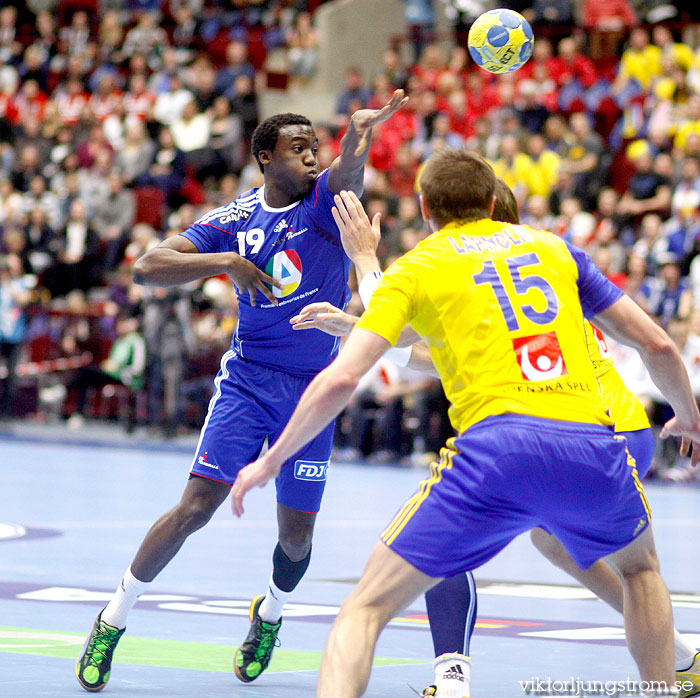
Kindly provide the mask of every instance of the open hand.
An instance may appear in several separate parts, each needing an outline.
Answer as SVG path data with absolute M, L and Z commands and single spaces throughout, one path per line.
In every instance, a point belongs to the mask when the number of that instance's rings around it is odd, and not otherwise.
M 290 319 L 293 330 L 317 329 L 332 336 L 345 336 L 349 334 L 358 319 L 327 302 L 320 302 L 307 305 L 295 316 Z
M 341 242 L 348 257 L 354 262 L 363 255 L 372 258 L 376 257 L 376 250 L 381 236 L 380 213 L 375 214 L 371 223 L 358 197 L 354 192 L 344 190 L 334 196 L 335 205 L 332 209 L 332 214 L 341 234 Z
M 362 109 L 357 111 L 352 114 L 351 119 L 359 136 L 359 142 L 354 154 L 356 156 L 361 155 L 367 148 L 371 131 L 373 127 L 387 120 L 395 113 L 407 103 L 409 98 L 405 95 L 403 90 L 400 89 L 395 91 L 387 104 L 380 109 Z
M 258 291 L 275 305 L 277 305 L 278 301 L 268 286 L 273 286 L 281 290 L 282 286 L 281 283 L 265 273 L 248 260 L 235 253 L 231 253 L 231 258 L 228 275 L 234 283 L 241 294 L 248 292 L 250 297 L 251 305 L 256 306 L 257 295 Z

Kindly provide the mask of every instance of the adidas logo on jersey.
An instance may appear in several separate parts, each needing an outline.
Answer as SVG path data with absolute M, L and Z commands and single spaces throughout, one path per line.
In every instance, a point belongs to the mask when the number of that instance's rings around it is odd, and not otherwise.
M 287 224 L 286 219 L 282 219 L 275 227 L 274 229 L 274 233 L 278 233 L 288 227 L 288 222 Z
M 448 679 L 457 680 L 463 682 L 465 681 L 465 678 L 462 669 L 460 665 L 455 665 L 446 670 L 446 671 L 443 675 L 442 679 Z

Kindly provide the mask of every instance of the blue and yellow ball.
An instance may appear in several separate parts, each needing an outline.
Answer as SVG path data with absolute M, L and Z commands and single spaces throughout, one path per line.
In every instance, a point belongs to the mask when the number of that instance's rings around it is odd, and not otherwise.
M 476 19 L 469 31 L 468 44 L 470 55 L 477 65 L 491 73 L 507 73 L 515 71 L 524 65 L 532 55 L 534 40 L 532 28 L 526 19 L 517 12 L 506 9 L 496 9 L 486 12 Z

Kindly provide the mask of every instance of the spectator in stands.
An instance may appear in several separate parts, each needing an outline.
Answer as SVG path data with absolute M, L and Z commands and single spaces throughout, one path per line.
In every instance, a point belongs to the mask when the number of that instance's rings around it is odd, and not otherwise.
M 70 25 L 62 28 L 59 32 L 59 38 L 67 44 L 67 50 L 70 55 L 81 55 L 85 54 L 90 36 L 90 30 L 88 14 L 82 10 L 78 10 L 73 13 Z
M 154 147 L 144 124 L 141 120 L 135 119 L 126 123 L 124 145 L 117 153 L 115 163 L 126 184 L 133 183 L 145 174 L 153 158 Z
M 644 29 L 638 27 L 633 29 L 630 35 L 629 47 L 623 52 L 617 76 L 611 87 L 611 91 L 621 103 L 626 103 L 630 98 L 641 91 L 648 91 L 652 83 L 661 73 L 661 49 L 651 44 L 648 32 Z
M 568 130 L 566 120 L 560 115 L 556 114 L 550 116 L 545 123 L 544 128 L 547 149 L 551 150 L 562 158 L 568 155 L 574 140 L 573 134 Z
M 231 100 L 232 113 L 236 114 L 241 118 L 243 126 L 243 136 L 246 144 L 249 144 L 253 132 L 259 121 L 259 115 L 257 97 L 255 93 L 253 81 L 247 75 L 241 75 L 236 80 L 234 86 L 235 95 Z
M 172 124 L 171 129 L 174 142 L 176 147 L 185 154 L 186 163 L 199 171 L 211 165 L 212 155 L 209 146 L 211 135 L 212 118 L 208 113 L 200 112 L 196 102 L 192 101 L 185 106 L 181 117 Z
M 359 104 L 359 108 L 365 108 L 369 102 L 372 95 L 370 89 L 365 86 L 362 72 L 359 67 L 352 66 L 345 72 L 345 87 L 338 98 L 336 108 L 336 115 L 343 117 L 348 117 L 352 110 L 350 105 Z
M 116 327 L 117 336 L 111 347 L 108 358 L 102 362 L 100 366 L 88 366 L 81 369 L 67 384 L 64 395 L 73 390 L 77 390 L 77 401 L 75 410 L 67 422 L 71 428 L 80 428 L 84 422 L 88 388 L 101 389 L 109 385 L 121 386 L 129 389 L 132 405 L 136 392 L 143 387 L 146 364 L 146 348 L 144 339 L 139 330 L 139 318 L 123 314 L 117 318 Z M 134 412 L 132 407 L 129 417 L 133 421 Z
M 123 48 L 124 40 L 124 34 L 122 22 L 116 9 L 112 9 L 106 11 L 102 17 L 98 30 L 98 54 L 100 59 L 106 61 L 116 64 L 120 63 L 124 58 Z
M 595 201 L 595 195 L 603 184 L 607 172 L 601 171 L 601 160 L 604 150 L 604 144 L 601 136 L 592 129 L 589 116 L 581 111 L 571 115 L 569 122 L 571 130 L 571 141 L 567 152 L 562 161 L 561 166 L 574 176 L 575 195 L 582 201 L 584 208 L 592 208 Z
M 123 97 L 124 109 L 127 125 L 130 119 L 137 119 L 141 121 L 146 122 L 151 120 L 156 97 L 148 88 L 145 74 L 137 73 L 132 75 L 129 81 L 129 88 Z
M 661 217 L 654 213 L 650 213 L 643 216 L 640 225 L 640 235 L 639 240 L 633 245 L 632 252 L 636 255 L 644 258 L 647 273 L 652 275 L 656 273 L 659 266 L 661 258 L 668 252 L 666 239 L 663 235 L 663 223 Z
M 22 213 L 23 209 L 23 203 L 22 196 L 14 187 L 11 180 L 6 177 L 0 180 L 0 227 L 3 227 L 12 222 L 16 222 Z
M 155 14 L 148 12 L 143 12 L 139 17 L 135 26 L 128 31 L 123 48 L 123 52 L 126 57 L 130 57 L 137 53 L 145 54 L 150 69 L 158 67 L 163 52 L 168 43 L 167 35 L 163 28 L 159 26 Z
M 676 133 L 673 144 L 674 148 L 681 152 L 685 150 L 690 134 L 700 134 L 700 96 L 696 95 L 691 95 L 688 99 L 686 105 L 682 108 L 679 121 L 676 125 Z
M 652 156 L 648 144 L 643 141 L 637 141 L 629 147 L 627 153 L 635 168 L 635 173 L 629 181 L 627 189 L 623 195 L 618 206 L 618 214 L 627 217 L 628 219 L 637 218 L 647 213 L 654 212 L 661 214 L 667 213 L 670 207 L 671 199 L 671 192 L 668 179 L 654 171 Z
M 11 417 L 16 390 L 17 366 L 19 362 L 21 348 L 27 332 L 27 323 L 25 309 L 31 299 L 31 289 L 35 286 L 36 278 L 24 274 L 21 261 L 14 255 L 5 255 L 0 258 L 0 355 L 4 360 L 6 374 L 2 383 L 2 395 L 0 399 L 0 419 Z
M 408 78 L 408 72 L 401 60 L 399 53 L 395 50 L 389 49 L 382 54 L 381 63 L 378 73 L 384 75 L 394 89 L 404 89 Z
M 689 46 L 674 41 L 673 36 L 669 28 L 662 24 L 657 24 L 654 28 L 652 34 L 653 44 L 661 49 L 662 57 L 670 58 L 673 63 L 685 72 L 689 70 L 694 61 L 693 53 Z
M 565 38 L 560 41 L 557 51 L 557 57 L 552 59 L 549 65 L 550 75 L 555 81 L 559 90 L 559 107 L 566 112 L 576 106 L 581 107 L 586 91 L 591 89 L 598 79 L 597 73 L 592 61 L 579 50 L 575 38 Z
M 53 263 L 58 246 L 58 241 L 54 230 L 48 223 L 44 210 L 40 207 L 36 207 L 30 213 L 24 231 L 26 239 L 26 252 L 31 271 L 36 274 L 40 274 Z
M 181 118 L 182 113 L 186 105 L 194 100 L 194 96 L 192 92 L 184 87 L 181 77 L 175 74 L 170 77 L 167 90 L 158 94 L 156 98 L 153 110 L 153 118 L 158 122 L 169 127 L 176 121 Z
M 527 207 L 522 216 L 522 222 L 537 230 L 542 230 L 551 231 L 555 226 L 555 218 L 550 211 L 547 198 L 541 195 L 532 195 L 527 200 Z
M 546 141 L 541 133 L 534 133 L 527 138 L 526 146 L 527 154 L 530 158 L 531 164 L 525 179 L 529 195 L 539 195 L 549 198 L 553 188 L 558 179 L 561 159 L 555 152 L 546 148 Z
M 166 199 L 171 205 L 178 200 L 179 193 L 183 186 L 186 174 L 186 164 L 184 154 L 176 147 L 171 130 L 165 127 L 160 130 L 158 138 L 158 147 L 154 152 L 153 158 L 147 172 L 141 179 L 142 184 L 156 187 L 164 192 Z
M 677 316 L 685 319 L 689 317 L 692 306 L 692 297 L 687 277 L 682 277 L 680 266 L 676 257 L 670 253 L 663 253 L 658 260 L 660 265 L 659 276 L 649 277 L 641 287 L 640 291 L 646 302 L 643 306 L 658 321 L 661 326 L 665 328 L 673 317 Z
M 112 270 L 116 268 L 123 257 L 124 250 L 129 240 L 129 233 L 134 222 L 135 206 L 135 199 L 132 191 L 124 187 L 122 175 L 115 171 L 110 174 L 108 180 L 108 195 L 96 206 L 92 219 L 92 223 L 102 245 L 102 265 L 107 270 Z
M 52 296 L 63 296 L 75 289 L 86 291 L 99 283 L 101 270 L 97 260 L 99 248 L 99 237 L 88 220 L 86 204 L 79 198 L 71 203 L 68 221 L 60 234 L 60 250 L 58 254 L 59 263 L 45 272 L 43 281 Z
M 493 164 L 494 170 L 497 176 L 504 180 L 515 193 L 517 198 L 519 192 L 528 190 L 526 184 L 529 171 L 532 165 L 532 161 L 527 154 L 522 152 L 518 139 L 515 135 L 506 135 L 501 141 L 499 158 Z
M 63 215 L 61 209 L 61 203 L 58 196 L 52 191 L 47 190 L 46 180 L 42 175 L 36 174 L 30 180 L 28 190 L 22 197 L 22 203 L 23 213 L 27 214 L 35 208 L 40 207 L 44 212 L 49 223 L 52 227 L 57 228 L 63 223 Z
M 583 24 L 590 34 L 590 40 L 589 53 L 593 59 L 617 55 L 617 48 L 626 28 L 637 24 L 637 17 L 629 0 L 583 0 Z
M 412 197 L 415 193 L 415 189 L 418 166 L 418 161 L 416 156 L 412 150 L 407 144 L 403 144 L 397 149 L 394 162 L 394 166 L 389 173 L 389 177 L 392 189 L 398 197 Z
M 226 48 L 226 63 L 218 72 L 215 85 L 217 94 L 221 94 L 231 98 L 235 96 L 235 83 L 237 78 L 243 75 L 253 80 L 255 74 L 255 70 L 248 57 L 248 50 L 246 44 L 241 41 L 230 41 Z
M 295 17 L 294 26 L 287 34 L 286 38 L 288 63 L 290 77 L 297 81 L 305 81 L 313 75 L 316 69 L 318 59 L 319 37 L 317 32 L 313 26 L 311 16 L 308 12 L 301 12 Z
M 222 96 L 218 96 L 215 100 L 210 112 L 212 118 L 211 122 L 210 139 L 209 145 L 213 153 L 213 160 L 210 173 L 219 178 L 228 172 L 239 172 L 243 163 L 243 154 L 241 150 L 242 136 L 242 119 L 236 114 L 232 114 L 229 100 Z

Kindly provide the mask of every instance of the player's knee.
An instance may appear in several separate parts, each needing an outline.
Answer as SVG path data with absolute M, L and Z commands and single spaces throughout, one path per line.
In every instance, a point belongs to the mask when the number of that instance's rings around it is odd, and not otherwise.
M 279 535 L 279 542 L 284 552 L 290 560 L 295 561 L 303 560 L 310 552 L 312 540 L 313 528 L 300 527 L 287 531 L 280 530 Z
M 631 581 L 649 573 L 654 574 L 658 574 L 660 570 L 658 559 L 655 554 L 648 554 L 629 560 L 625 560 L 624 564 L 618 565 L 618 571 L 624 581 Z
M 177 517 L 178 525 L 183 532 L 189 534 L 201 528 L 208 523 L 216 508 L 212 504 L 208 498 L 204 497 L 198 497 L 186 502 L 181 502 L 178 508 Z

